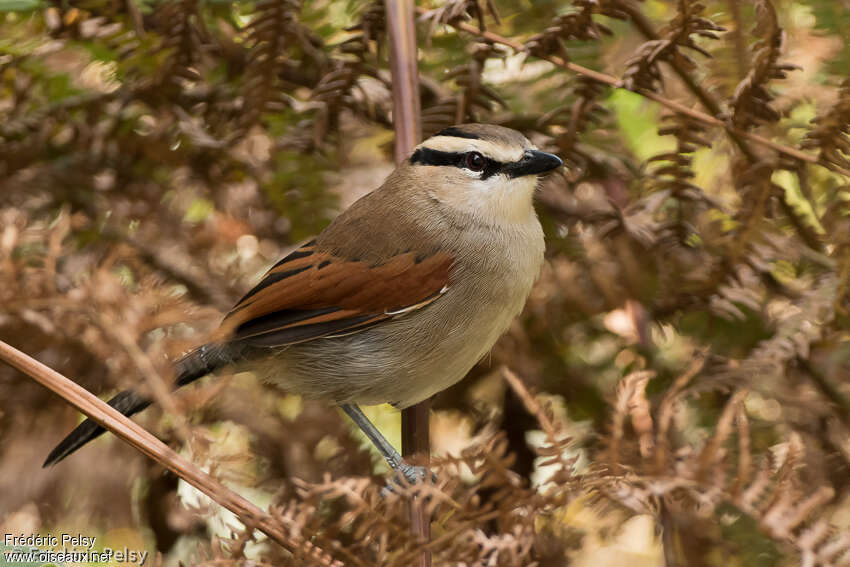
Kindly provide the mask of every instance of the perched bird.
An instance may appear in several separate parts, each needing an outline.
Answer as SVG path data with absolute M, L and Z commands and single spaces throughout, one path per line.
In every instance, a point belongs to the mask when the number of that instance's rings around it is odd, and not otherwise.
M 423 472 L 408 466 L 357 406 L 389 402 L 398 408 L 408 407 L 456 383 L 486 354 L 522 308 L 543 264 L 544 238 L 532 203 L 538 175 L 563 165 L 557 156 L 537 150 L 520 132 L 494 125 L 464 124 L 442 130 L 424 142 L 376 190 L 356 201 L 319 235 L 275 264 L 226 316 L 212 341 L 190 352 L 176 363 L 176 387 L 183 386 L 225 366 L 251 371 L 287 391 L 308 397 L 328 399 L 340 405 L 369 437 L 392 466 L 413 481 Z M 44 466 L 58 462 L 104 431 L 95 422 L 86 419 L 49 454 Z M 108 403 L 127 417 L 144 409 L 152 402 L 130 390 L 118 394 Z

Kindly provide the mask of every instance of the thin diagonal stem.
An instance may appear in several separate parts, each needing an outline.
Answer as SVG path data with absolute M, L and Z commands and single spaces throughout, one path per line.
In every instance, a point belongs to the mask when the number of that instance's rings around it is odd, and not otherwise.
M 340 563 L 309 541 L 302 539 L 283 523 L 221 484 L 192 463 L 185 460 L 143 428 L 74 382 L 4 342 L 0 340 L 0 359 L 51 390 L 88 417 L 175 474 L 222 506 L 235 514 L 246 527 L 258 530 L 298 557 L 302 557 L 312 564 L 327 567 L 344 567 Z

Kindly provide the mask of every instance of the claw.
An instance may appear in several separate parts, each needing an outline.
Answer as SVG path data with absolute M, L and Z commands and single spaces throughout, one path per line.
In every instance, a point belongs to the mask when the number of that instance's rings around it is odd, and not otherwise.
M 400 472 L 410 484 L 414 484 L 423 481 L 430 475 L 432 481 L 436 481 L 436 475 L 430 472 L 426 467 L 420 466 L 414 466 L 403 462 L 399 466 L 398 472 Z
M 381 490 L 381 495 L 385 497 L 391 493 L 396 493 L 396 488 L 403 485 L 399 478 L 403 476 L 407 485 L 411 485 L 430 480 L 431 483 L 436 483 L 438 479 L 437 475 L 424 466 L 414 466 L 404 462 L 400 462 L 395 470 L 395 475 L 387 481 L 387 485 Z

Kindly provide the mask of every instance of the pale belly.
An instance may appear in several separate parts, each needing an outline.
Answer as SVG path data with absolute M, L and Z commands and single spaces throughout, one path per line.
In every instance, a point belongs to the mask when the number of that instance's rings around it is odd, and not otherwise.
M 321 339 L 276 350 L 273 356 L 244 365 L 264 379 L 276 384 L 285 390 L 313 398 L 326 398 L 338 403 L 355 403 L 368 405 L 390 402 L 400 408 L 416 403 L 456 383 L 487 353 L 522 308 L 526 296 L 512 298 L 508 303 L 479 305 L 471 311 L 469 302 L 461 295 L 452 296 L 450 290 L 444 297 L 421 311 L 392 322 L 348 336 Z

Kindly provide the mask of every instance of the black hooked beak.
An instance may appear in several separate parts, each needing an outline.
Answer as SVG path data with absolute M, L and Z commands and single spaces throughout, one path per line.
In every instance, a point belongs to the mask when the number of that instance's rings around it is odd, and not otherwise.
M 563 165 L 563 161 L 558 156 L 548 153 L 536 150 L 526 150 L 521 160 L 506 165 L 504 171 L 508 176 L 512 178 L 545 173 L 555 169 Z

